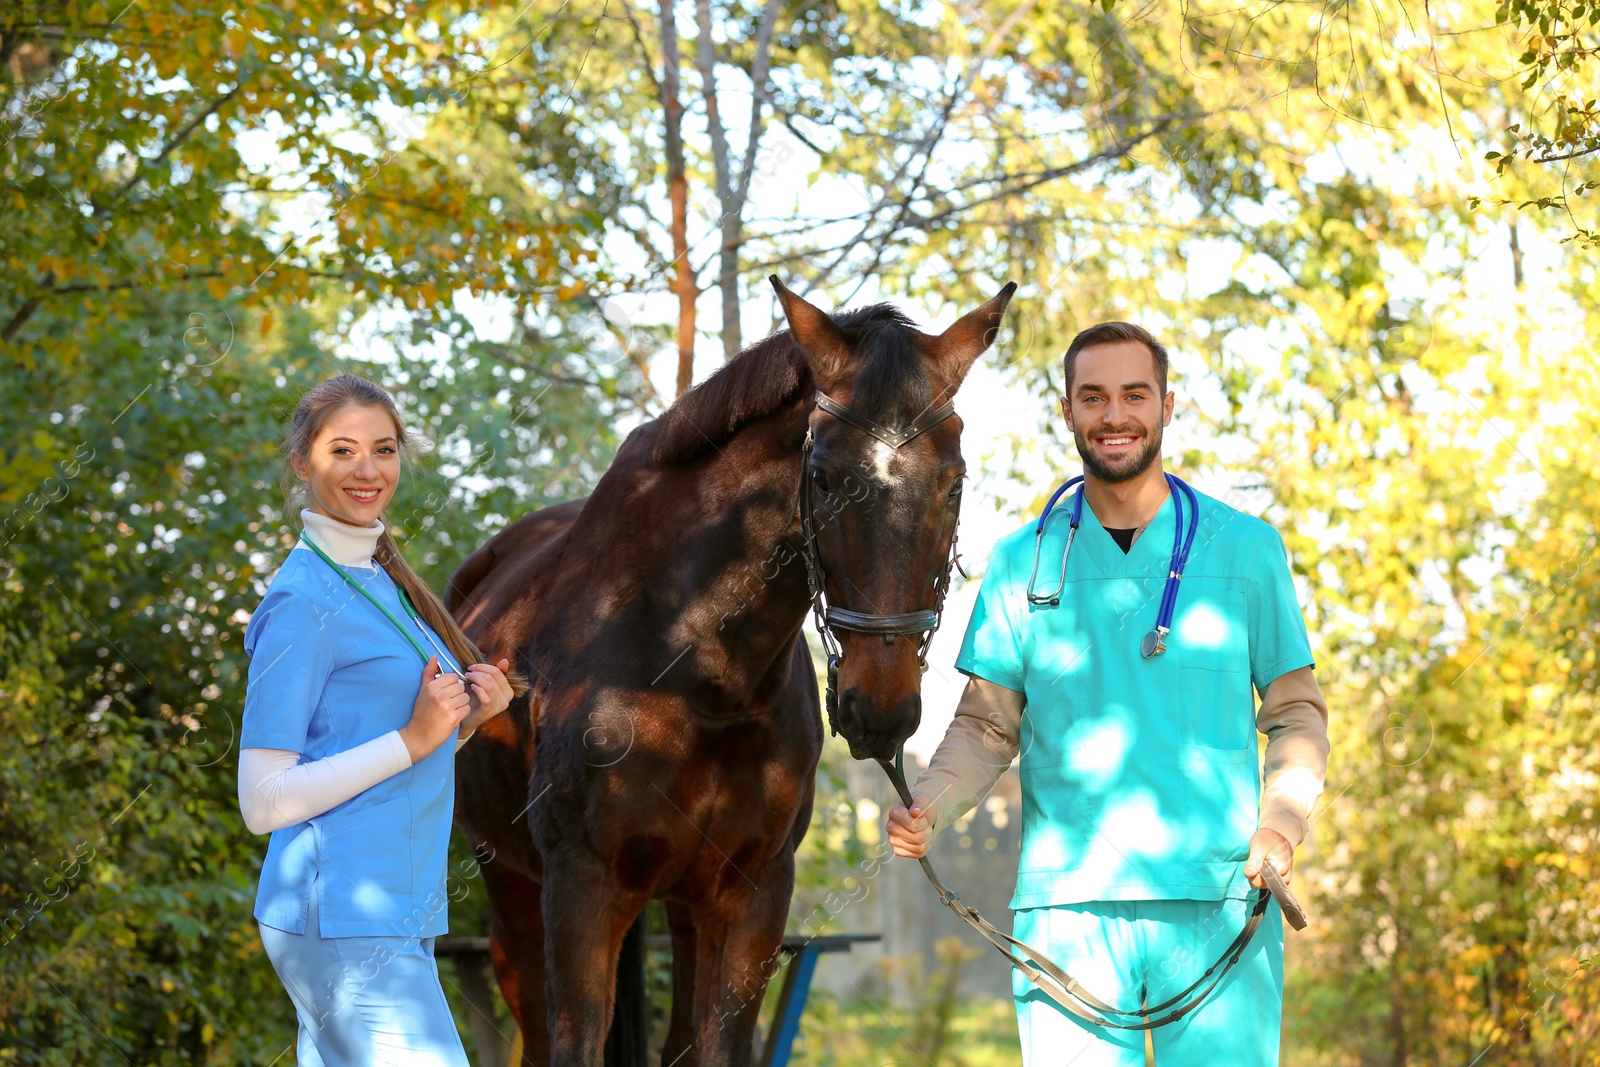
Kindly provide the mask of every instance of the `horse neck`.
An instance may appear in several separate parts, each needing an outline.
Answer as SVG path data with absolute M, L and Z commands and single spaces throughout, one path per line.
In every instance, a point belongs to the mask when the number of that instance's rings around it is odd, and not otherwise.
M 720 510 L 726 518 L 695 539 L 693 548 L 712 564 L 701 595 L 714 606 L 715 620 L 701 619 L 703 639 L 726 650 L 729 677 L 743 676 L 746 688 L 756 688 L 770 673 L 787 671 L 791 646 L 803 626 L 810 601 L 803 563 L 797 503 L 804 437 L 811 406 L 809 389 L 804 402 L 797 400 L 772 415 L 747 426 L 731 437 L 704 473 L 711 494 L 734 484 L 736 494 Z
M 586 513 L 626 515 L 626 529 L 593 541 L 595 558 L 627 585 L 648 591 L 641 625 L 656 627 L 670 649 L 694 649 L 691 672 L 669 671 L 661 683 L 712 686 L 721 702 L 745 707 L 762 704 L 761 696 L 783 682 L 792 666 L 793 643 L 801 630 L 810 601 L 800 549 L 800 530 L 796 509 L 802 446 L 814 392 L 809 386 L 777 410 L 740 428 L 698 461 L 666 465 L 642 462 L 618 484 L 599 487 Z

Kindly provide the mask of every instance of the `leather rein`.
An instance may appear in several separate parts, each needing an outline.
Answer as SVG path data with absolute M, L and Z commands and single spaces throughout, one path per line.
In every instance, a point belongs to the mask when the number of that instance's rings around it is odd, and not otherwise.
M 1268 901 L 1276 894 L 1298 929 L 1304 925 L 1302 914 L 1281 880 L 1267 879 L 1271 889 L 1260 889 L 1250 914 L 1238 936 L 1194 983 L 1166 1001 L 1132 1011 L 1116 1008 L 1099 999 L 1039 951 L 1001 931 L 944 886 L 927 857 L 918 861 L 941 901 L 1003 955 L 1046 995 L 1070 1013 L 1096 1026 L 1125 1030 L 1148 1030 L 1174 1022 L 1196 1009 L 1242 956 L 1266 911 Z M 867 613 L 829 606 L 825 596 L 825 575 L 817 541 L 812 489 L 813 430 L 808 426 L 803 446 L 798 499 L 802 528 L 802 555 L 816 626 L 827 655 L 826 704 L 830 731 L 837 736 L 837 678 L 843 650 L 833 630 L 880 635 L 891 641 L 898 635 L 922 635 L 917 654 L 921 670 L 927 671 L 926 654 L 941 620 L 952 569 L 959 569 L 956 532 L 952 532 L 949 558 L 935 583 L 935 607 L 899 613 Z M 933 409 L 902 429 L 884 426 L 862 416 L 817 391 L 815 407 L 897 450 L 955 413 L 951 400 Z M 877 759 L 908 810 L 914 800 L 903 774 L 903 746 L 892 760 Z M 950 494 L 950 521 L 959 526 L 960 482 Z M 1118 1022 L 1106 1016 L 1137 1018 L 1140 1022 Z

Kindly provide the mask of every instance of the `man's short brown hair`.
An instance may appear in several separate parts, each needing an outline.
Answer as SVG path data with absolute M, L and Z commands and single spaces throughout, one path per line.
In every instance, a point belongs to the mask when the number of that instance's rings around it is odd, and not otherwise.
M 1070 398 L 1077 356 L 1083 350 L 1094 345 L 1130 341 L 1142 342 L 1150 349 L 1155 361 L 1158 388 L 1162 396 L 1166 395 L 1169 360 L 1167 349 L 1148 331 L 1139 325 L 1121 321 L 1110 321 L 1097 324 L 1080 332 L 1070 343 L 1063 360 L 1064 378 L 1064 393 Z

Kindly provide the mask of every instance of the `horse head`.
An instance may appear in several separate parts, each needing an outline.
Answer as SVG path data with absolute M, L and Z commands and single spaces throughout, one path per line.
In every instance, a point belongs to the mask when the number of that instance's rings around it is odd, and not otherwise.
M 790 290 L 772 277 L 794 340 L 813 372 L 818 396 L 810 417 L 800 494 L 807 566 L 814 585 L 813 597 L 830 660 L 829 718 L 856 758 L 889 759 L 920 722 L 923 658 L 946 593 L 965 465 L 960 448 L 961 419 L 946 407 L 970 369 L 996 336 L 1015 283 L 938 335 L 925 334 L 887 304 L 830 316 Z

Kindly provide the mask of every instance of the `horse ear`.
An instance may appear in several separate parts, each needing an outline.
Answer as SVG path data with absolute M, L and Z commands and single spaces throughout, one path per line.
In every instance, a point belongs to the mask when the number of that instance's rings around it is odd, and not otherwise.
M 996 296 L 978 308 L 966 314 L 938 337 L 934 347 L 935 357 L 945 378 L 950 382 L 958 386 L 979 356 L 992 344 L 1000 328 L 1006 308 L 1017 287 L 1016 282 L 1008 282 Z
M 785 286 L 775 274 L 768 277 L 777 294 L 794 339 L 809 363 L 821 389 L 825 391 L 842 375 L 850 354 L 850 344 L 830 316 Z

